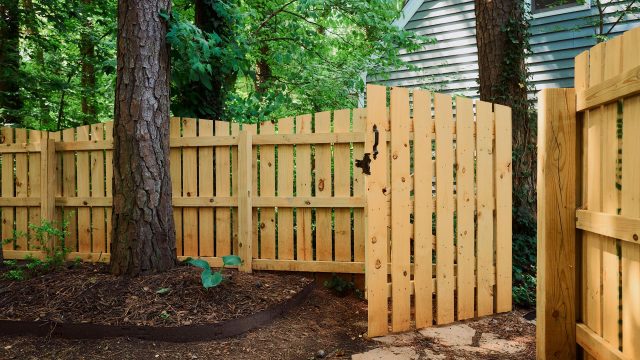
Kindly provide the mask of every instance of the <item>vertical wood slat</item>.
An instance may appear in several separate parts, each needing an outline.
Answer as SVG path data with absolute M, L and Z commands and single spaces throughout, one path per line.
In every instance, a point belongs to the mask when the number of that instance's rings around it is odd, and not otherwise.
M 602 236 L 588 233 L 584 235 L 583 249 L 584 263 L 589 265 L 583 267 L 585 275 L 584 282 L 584 307 L 583 320 L 586 325 L 598 335 L 602 335 L 602 295 L 601 291 L 602 287 L 601 269 L 602 265 Z M 587 112 L 587 141 L 589 145 L 587 151 L 587 161 L 589 165 L 586 178 L 587 185 L 586 204 L 588 210 L 600 212 L 602 208 L 602 186 L 601 181 L 602 157 L 601 159 L 603 125 L 601 108 L 597 108 Z M 601 82 L 603 77 L 602 53 L 604 46 L 602 42 L 589 51 L 589 78 L 588 85 L 593 86 Z M 592 357 L 586 356 L 587 360 Z
M 27 153 L 19 153 L 15 155 L 15 194 L 17 198 L 22 198 L 27 197 L 28 187 L 28 168 Z M 26 236 L 28 229 L 28 208 L 19 206 L 15 208 L 15 217 L 17 236 L 15 245 L 17 250 L 27 250 L 27 240 Z M 15 129 L 14 143 L 27 143 L 27 131 L 24 129 Z
M 332 188 L 331 171 L 331 145 L 327 144 L 319 144 L 315 146 L 315 197 L 331 197 Z M 316 208 L 316 260 L 325 261 L 332 261 L 332 208 Z M 315 133 L 331 133 L 331 112 L 322 112 L 315 115 Z
M 453 233 L 454 229 L 453 218 L 454 209 L 453 194 L 453 138 L 451 130 L 452 116 L 452 100 L 450 96 L 442 94 L 435 94 L 434 103 L 436 134 L 436 251 L 437 314 L 436 319 L 438 324 L 451 323 L 454 319 L 454 238 Z
M 198 178 L 197 163 L 197 149 L 192 147 L 184 147 L 182 151 L 182 196 L 186 198 L 193 198 L 197 197 L 197 182 Z M 198 209 L 194 208 L 186 207 L 183 210 L 183 256 L 198 256 Z M 197 133 L 197 120 L 190 118 L 182 118 L 182 137 L 195 137 Z
M 364 261 L 365 259 L 364 208 L 353 208 L 353 255 L 354 261 Z M 355 161 L 363 159 L 364 151 L 364 143 L 353 143 L 353 196 L 365 197 L 364 186 L 364 176 L 362 169 L 355 167 Z M 364 132 L 365 128 L 365 123 L 367 114 L 366 109 L 354 109 L 352 131 L 355 132 Z
M 252 248 L 253 242 L 252 237 L 253 233 L 252 228 L 252 196 L 253 192 L 252 177 L 252 133 L 245 129 L 240 132 L 238 146 L 238 189 L 237 193 L 238 199 L 238 224 L 239 228 L 238 249 L 238 253 L 243 261 L 240 267 L 241 271 L 248 272 L 252 272 L 252 260 L 253 252 Z
M 43 220 L 54 221 L 55 215 L 55 189 L 57 180 L 57 173 L 55 149 L 55 145 L 54 140 L 43 138 L 41 142 L 41 153 L 40 172 L 42 177 L 41 186 L 41 219 Z M 53 249 L 57 244 L 52 243 L 53 238 L 48 239 L 46 238 L 42 240 L 49 242 L 46 244 L 40 244 Z
M 492 205 L 493 201 L 493 150 L 492 131 L 494 123 L 491 103 L 476 101 L 476 120 L 477 134 L 476 139 L 477 157 L 476 161 L 477 197 L 477 310 L 477 316 L 485 316 L 493 313 L 493 286 L 492 271 L 494 260 L 493 254 L 494 234 Z
M 457 174 L 456 181 L 457 209 L 457 319 L 462 320 L 474 317 L 475 307 L 474 297 L 475 281 L 475 233 L 474 214 L 475 210 L 474 177 L 474 153 L 475 149 L 474 132 L 475 127 L 473 109 L 473 103 L 471 99 L 456 96 L 456 113 L 457 135 L 456 142 Z
M 294 229 L 293 212 L 293 208 L 278 208 L 278 259 L 285 260 L 290 260 L 294 259 L 294 240 L 293 233 Z M 293 145 L 278 145 L 277 151 L 278 153 L 278 174 L 277 178 L 278 186 L 278 197 L 289 197 L 293 196 L 293 176 L 294 170 Z M 278 134 L 293 134 L 294 128 L 293 118 L 287 118 L 278 120 Z
M 414 183 L 414 254 L 415 312 L 416 328 L 424 328 L 433 325 L 433 308 L 432 253 L 433 238 L 432 229 L 433 199 L 432 191 L 433 169 L 432 163 L 431 106 L 431 93 L 416 89 L 414 96 Z
M 102 150 L 90 151 L 91 192 L 91 197 L 105 197 L 105 152 Z M 107 251 L 106 243 L 105 208 L 101 207 L 95 207 L 90 209 L 91 213 L 93 241 L 91 250 L 95 253 L 103 253 Z M 99 142 L 104 142 L 104 128 L 102 123 L 91 125 L 91 140 Z M 82 181 L 89 181 L 88 178 Z
M 172 179 L 172 197 L 182 197 L 182 148 L 170 148 L 170 175 Z M 183 256 L 183 217 L 182 208 L 177 207 L 173 207 L 173 211 L 176 233 L 176 251 L 178 256 Z M 170 118 L 170 138 L 177 138 L 181 137 L 181 118 Z
M 261 255 L 261 259 L 276 259 L 276 244 L 275 211 L 274 207 L 260 208 L 260 237 L 261 241 L 260 245 Z M 261 145 L 260 150 L 260 196 L 275 196 L 275 145 Z M 275 134 L 275 127 L 272 122 L 263 122 L 260 126 L 260 134 Z
M 63 165 L 62 160 L 63 156 L 60 152 L 55 154 L 56 160 L 56 175 L 57 181 L 55 185 L 55 196 L 63 196 Z M 62 137 L 62 131 L 56 131 L 58 132 L 41 133 L 41 140 L 47 138 L 56 141 L 61 141 Z M 56 207 L 56 213 L 55 220 L 62 224 L 63 216 L 63 211 L 62 207 Z M 44 176 L 42 173 L 40 177 Z
M 296 225 L 297 231 L 296 235 L 297 245 L 297 260 L 313 260 L 312 231 L 312 208 L 296 208 Z M 296 196 L 302 197 L 306 196 L 310 197 L 312 193 L 311 162 L 311 145 L 296 145 Z M 312 132 L 312 123 L 311 115 L 304 115 L 296 117 L 296 134 L 308 134 Z
M 495 218 L 496 240 L 496 307 L 495 312 L 506 312 L 512 310 L 512 206 L 512 151 L 511 136 L 512 132 L 511 115 L 511 108 L 495 104 L 494 108 L 495 116 L 495 175 L 496 203 Z
M 617 239 L 602 237 L 602 337 L 618 349 L 619 346 L 619 310 L 620 260 L 618 256 L 618 243 Z M 620 195 L 616 185 L 618 181 L 617 176 L 619 142 L 617 135 L 618 103 L 613 103 L 604 106 L 601 110 L 602 135 L 602 144 L 601 155 L 602 167 L 601 171 L 602 179 L 602 209 L 604 213 L 617 214 L 620 207 Z M 622 37 L 616 37 L 604 43 L 603 62 L 603 81 L 614 77 L 622 72 L 622 58 L 621 53 Z
M 410 245 L 410 160 L 409 133 L 409 94 L 407 88 L 392 88 L 390 108 L 391 148 L 391 233 L 392 240 L 391 253 L 392 307 L 392 330 L 396 332 L 405 331 L 410 328 Z
M 231 169 L 230 158 L 230 150 L 228 146 L 223 146 L 215 148 L 215 186 L 216 196 L 225 197 L 230 196 L 231 191 L 230 180 L 230 173 Z M 215 241 L 217 257 L 225 256 L 231 254 L 231 235 L 230 220 L 231 214 L 229 208 L 219 207 L 215 209 L 215 226 L 216 236 Z M 230 126 L 228 122 L 220 121 L 215 120 L 215 132 L 216 136 L 228 136 L 230 133 Z
M 113 150 L 105 150 L 105 197 L 112 197 L 113 189 Z M 108 252 L 110 252 L 112 228 L 112 208 L 110 207 L 105 208 L 106 213 L 105 217 L 106 233 L 106 248 Z M 106 141 L 113 141 L 113 121 L 109 122 L 104 123 L 104 132 Z
M 368 336 L 372 337 L 384 335 L 388 333 L 387 268 L 387 215 L 386 194 L 388 190 L 387 179 L 387 146 L 386 141 L 379 141 L 378 146 L 379 155 L 374 158 L 372 153 L 370 168 L 372 174 L 365 177 L 365 190 L 367 194 L 365 201 L 365 239 L 366 257 L 365 262 L 366 270 L 365 274 L 368 305 Z M 382 135 L 387 121 L 386 96 L 386 88 L 382 86 L 367 85 L 367 113 L 365 131 L 365 149 L 372 149 L 374 144 L 374 126 Z
M 576 151 L 575 89 L 544 89 L 539 95 L 538 130 L 538 155 L 537 198 L 538 210 L 537 311 L 537 359 L 575 359 L 576 354 L 575 293 L 575 275 L 576 253 L 575 237 Z
M 77 195 L 80 197 L 90 197 L 90 173 L 89 152 L 80 150 L 76 155 L 77 187 Z M 89 207 L 81 207 L 77 209 L 78 219 L 78 252 L 91 252 L 91 239 L 92 235 L 91 220 L 91 213 Z M 87 125 L 76 128 L 76 137 L 78 141 L 85 141 L 89 140 L 90 126 Z
M 640 155 L 640 144 L 637 140 L 640 136 L 640 95 L 624 99 L 623 110 L 622 169 L 622 194 L 621 215 L 631 217 L 640 218 Z M 640 306 L 637 305 L 640 298 L 640 244 L 633 244 L 623 241 L 621 245 L 622 264 L 621 268 L 622 278 L 622 345 L 623 353 L 629 358 L 640 358 L 640 343 L 637 338 L 640 333 Z M 640 41 L 640 29 L 636 28 L 623 34 L 623 72 L 640 65 L 640 49 L 637 45 Z
M 62 153 L 63 169 L 63 195 L 67 197 L 76 197 L 76 162 L 75 153 L 72 151 L 66 151 Z M 64 207 L 63 218 L 68 222 L 68 235 L 65 239 L 65 245 L 69 250 L 78 251 L 78 236 L 77 238 L 78 223 L 77 212 L 78 208 L 68 207 Z M 62 131 L 62 140 L 66 142 L 71 142 L 75 141 L 75 129 L 66 129 Z
M 214 197 L 214 147 L 198 147 L 198 197 Z M 209 207 L 198 208 L 199 225 L 198 223 L 199 236 L 199 256 L 208 257 L 214 256 L 214 221 L 214 209 Z M 213 121 L 210 120 L 198 119 L 198 137 L 209 137 L 213 136 L 213 129 L 214 131 Z
M 252 174 L 251 183 L 252 196 L 258 196 L 259 192 L 258 191 L 258 146 L 252 146 L 251 157 L 251 170 Z M 251 249 L 252 247 L 252 258 L 258 258 L 259 256 L 258 231 L 259 225 L 257 208 L 252 207 L 252 218 L 251 222 L 252 240 Z M 250 136 L 257 135 L 257 124 L 244 124 L 242 129 L 247 131 Z
M 2 197 L 14 197 L 14 154 L 10 153 L 5 153 L 1 155 L 2 157 Z M 4 242 L 8 239 L 13 238 L 14 226 L 14 207 L 2 207 L 2 247 L 6 250 L 14 250 L 14 244 L 12 243 Z M 7 127 L 2 127 L 2 144 L 8 144 L 13 143 L 13 128 Z
M 40 198 L 41 194 L 41 153 L 36 152 L 29 154 L 28 184 L 28 197 Z M 41 225 L 41 209 L 38 207 L 31 207 L 29 210 L 28 220 L 30 224 Z M 45 136 L 44 140 L 46 141 L 47 133 L 35 130 L 29 130 L 29 143 L 33 144 L 37 143 L 41 143 L 43 134 Z M 35 238 L 35 232 L 31 229 L 29 229 L 29 239 L 28 250 L 35 250 L 38 245 L 37 241 Z M 56 167 L 57 163 L 52 164 L 52 166 Z M 57 180 L 55 184 L 60 183 Z
M 351 192 L 350 145 L 346 143 L 344 144 L 334 144 L 334 196 L 339 197 L 349 197 Z M 342 261 L 349 262 L 352 258 L 351 251 L 352 247 L 351 240 L 351 209 L 347 208 L 335 208 L 335 261 Z M 350 133 L 350 118 L 351 112 L 348 110 L 339 110 L 334 113 L 334 133 Z
M 238 150 L 237 146 L 230 146 L 231 158 L 231 195 L 236 197 L 238 190 L 238 180 L 239 176 L 238 171 Z M 238 234 L 239 228 L 238 219 L 238 211 L 236 207 L 230 208 L 231 214 L 231 228 L 232 254 L 238 254 Z M 240 123 L 231 123 L 230 126 L 232 136 L 238 136 L 240 131 Z

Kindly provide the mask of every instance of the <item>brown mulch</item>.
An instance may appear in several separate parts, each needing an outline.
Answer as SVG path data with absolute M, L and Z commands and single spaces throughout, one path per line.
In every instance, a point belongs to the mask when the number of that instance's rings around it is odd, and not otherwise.
M 319 351 L 323 351 L 326 359 L 350 359 L 352 354 L 362 352 L 378 345 L 365 337 L 367 322 L 366 302 L 353 296 L 339 297 L 318 286 L 306 301 L 269 325 L 232 338 L 205 342 L 183 343 L 154 342 L 128 338 L 119 338 L 95 340 L 73 340 L 54 338 L 41 338 L 28 336 L 10 337 L 0 337 L 0 359 L 108 359 L 223 359 L 246 360 L 268 359 L 279 360 L 315 359 Z
M 229 269 L 223 272 L 225 281 L 216 288 L 204 289 L 200 282 L 200 269 L 190 266 L 180 266 L 162 274 L 155 274 L 132 278 L 115 277 L 109 274 L 105 264 L 83 264 L 21 281 L 9 281 L 0 275 L 0 319 L 21 320 L 45 320 L 69 323 L 91 323 L 113 325 L 176 326 L 198 324 L 212 324 L 243 317 L 259 312 L 293 297 L 313 280 L 298 275 L 261 273 L 247 274 Z

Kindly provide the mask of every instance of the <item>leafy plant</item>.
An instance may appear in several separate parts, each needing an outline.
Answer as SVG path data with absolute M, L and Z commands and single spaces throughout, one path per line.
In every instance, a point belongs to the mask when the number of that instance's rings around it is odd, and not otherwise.
M 25 279 L 25 275 L 23 270 L 21 269 L 14 269 L 7 271 L 4 276 L 9 280 L 16 281 L 21 281 Z
M 334 273 L 331 279 L 324 282 L 324 286 L 328 289 L 331 290 L 340 296 L 347 296 L 351 291 L 355 292 L 358 297 L 362 297 L 362 294 L 360 290 L 356 288 L 355 283 L 352 281 L 347 280 L 339 276 Z
M 222 257 L 223 263 L 222 267 L 217 271 L 213 271 L 207 261 L 200 259 L 191 259 L 187 260 L 187 263 L 193 266 L 203 269 L 201 276 L 201 280 L 203 287 L 207 289 L 213 287 L 215 287 L 221 284 L 223 280 L 222 272 L 226 266 L 236 266 L 241 265 L 242 261 L 240 257 L 235 255 L 228 255 Z

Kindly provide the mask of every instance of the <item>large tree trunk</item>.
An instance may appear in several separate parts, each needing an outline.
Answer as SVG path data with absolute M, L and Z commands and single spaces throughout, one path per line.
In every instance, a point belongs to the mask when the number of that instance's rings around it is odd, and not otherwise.
M 82 73 L 81 78 L 82 93 L 81 98 L 81 109 L 84 117 L 83 121 L 84 125 L 96 122 L 96 115 L 95 90 L 96 86 L 95 67 L 95 45 L 92 36 L 93 28 L 93 24 L 91 20 L 87 19 L 85 24 L 86 28 L 81 35 L 80 44 L 81 66 Z M 85 6 L 87 15 L 93 13 L 89 10 L 92 6 L 92 0 L 83 0 L 83 5 Z
M 475 0 L 476 22 L 476 34 L 478 50 L 480 99 L 506 105 L 512 107 L 513 127 L 512 139 L 513 147 L 513 220 L 514 286 L 531 287 L 522 274 L 535 278 L 536 208 L 536 119 L 532 105 L 528 98 L 528 74 L 525 61 L 528 47 L 528 25 L 522 2 L 515 0 Z M 530 295 L 534 297 L 535 289 L 528 288 Z
M 227 94 L 234 86 L 237 78 L 237 74 L 224 74 L 220 72 L 221 64 L 212 64 L 213 73 L 211 77 L 211 90 L 207 89 L 201 82 L 197 82 L 191 83 L 195 93 L 202 94 L 202 98 L 207 111 L 202 111 L 199 109 L 194 109 L 196 117 L 205 118 L 221 119 L 224 117 L 225 103 L 227 98 Z M 204 32 L 217 34 L 223 41 L 233 36 L 231 25 L 225 17 L 217 12 L 214 7 L 215 1 L 195 0 L 195 25 Z
M 138 275 L 143 273 L 164 271 L 176 265 L 175 227 L 172 212 L 172 194 L 169 167 L 169 49 L 166 42 L 167 24 L 160 19 L 160 11 L 170 11 L 171 0 L 119 0 L 118 11 L 117 77 L 116 86 L 113 167 L 113 220 L 111 254 L 111 273 L 118 275 Z
M 22 108 L 22 103 L 19 94 L 19 67 L 20 63 L 19 48 L 19 0 L 3 0 L 0 4 L 0 110 L 0 120 L 4 123 L 9 123 L 20 124 L 20 118 L 17 113 Z

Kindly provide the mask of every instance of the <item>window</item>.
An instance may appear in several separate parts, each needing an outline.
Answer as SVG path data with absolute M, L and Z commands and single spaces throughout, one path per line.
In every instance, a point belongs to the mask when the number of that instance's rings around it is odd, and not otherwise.
M 531 11 L 534 17 L 541 17 L 554 15 L 588 9 L 590 8 L 590 0 L 528 0 L 531 7 Z

